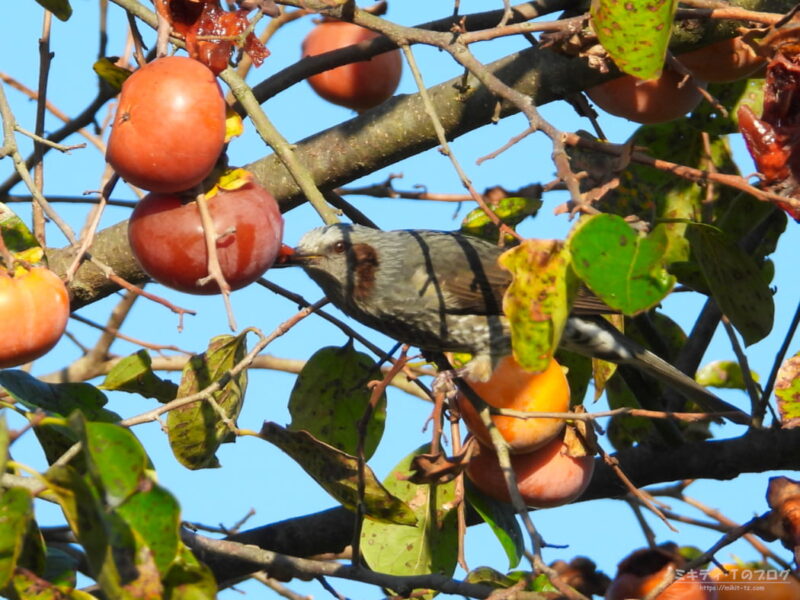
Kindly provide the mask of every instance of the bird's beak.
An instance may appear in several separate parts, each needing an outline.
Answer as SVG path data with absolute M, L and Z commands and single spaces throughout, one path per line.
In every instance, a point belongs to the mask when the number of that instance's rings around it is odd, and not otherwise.
M 314 261 L 320 255 L 310 254 L 301 254 L 295 249 L 287 245 L 282 244 L 272 268 L 277 268 L 297 266 L 304 266 Z

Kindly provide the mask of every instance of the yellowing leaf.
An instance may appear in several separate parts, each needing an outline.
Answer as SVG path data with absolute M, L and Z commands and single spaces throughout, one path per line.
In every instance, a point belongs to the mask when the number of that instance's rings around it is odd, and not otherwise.
M 306 431 L 289 431 L 272 422 L 265 422 L 260 433 L 261 437 L 277 446 L 291 457 L 332 496 L 348 509 L 354 510 L 358 502 L 358 464 L 356 458 L 316 439 Z M 364 503 L 366 514 L 370 519 L 394 523 L 405 527 L 416 523 L 417 518 L 409 507 L 400 499 L 391 494 L 377 479 L 371 469 L 365 465 L 365 484 Z
M 531 372 L 541 372 L 547 367 L 558 344 L 570 309 L 571 301 L 576 290 L 577 282 L 570 267 L 570 257 L 562 242 L 555 240 L 538 240 L 528 239 L 518 246 L 502 254 L 498 261 L 501 266 L 512 273 L 513 281 L 505 293 L 503 301 L 503 310 L 511 325 L 514 356 L 522 367 Z
M 6 246 L 15 258 L 34 264 L 39 262 L 43 259 L 44 253 L 35 237 L 25 224 L 6 204 L 0 203 L 0 233 Z
M 229 142 L 232 138 L 240 136 L 244 131 L 244 124 L 241 117 L 232 107 L 228 106 L 226 109 L 225 132 L 225 143 Z
M 252 173 L 242 168 L 236 168 L 232 169 L 227 169 L 220 174 L 218 179 L 214 184 L 205 194 L 206 199 L 210 199 L 216 195 L 221 189 L 229 191 L 238 189 L 253 182 L 254 178 Z
M 746 388 L 742 371 L 741 366 L 738 362 L 726 360 L 717 360 L 707 364 L 700 368 L 695 375 L 696 381 L 702 385 L 707 387 L 711 387 L 746 390 Z M 757 374 L 751 371 L 751 376 L 756 383 L 759 379 Z
M 241 409 L 247 384 L 247 371 L 243 370 L 227 381 L 223 387 L 212 395 L 219 411 L 208 402 L 203 400 L 177 408 L 168 413 L 167 424 L 170 445 L 177 459 L 187 468 L 194 469 L 216 467 L 218 463 L 215 453 L 220 444 L 232 440 L 232 434 L 226 419 L 235 423 Z M 244 332 L 238 336 L 222 335 L 212 339 L 206 352 L 201 355 L 192 356 L 184 369 L 177 396 L 182 397 L 197 393 L 221 378 L 243 359 L 247 352 Z
M 800 352 L 794 356 L 784 361 L 779 370 L 775 386 L 775 393 L 778 399 L 778 408 L 783 428 L 794 428 L 800 426 L 800 375 Z

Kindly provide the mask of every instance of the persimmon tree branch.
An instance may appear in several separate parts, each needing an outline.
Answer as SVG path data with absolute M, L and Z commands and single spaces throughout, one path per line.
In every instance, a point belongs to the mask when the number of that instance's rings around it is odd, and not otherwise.
M 661 448 L 641 446 L 620 451 L 612 455 L 636 487 L 687 479 L 732 479 L 743 473 L 753 473 L 796 468 L 796 457 L 800 451 L 800 429 L 788 430 L 773 429 L 769 430 L 753 430 L 740 437 L 728 439 L 688 443 L 679 447 Z M 238 533 L 227 539 L 295 556 L 309 556 L 329 552 L 339 552 L 350 543 L 352 535 L 352 513 L 340 506 L 325 511 L 272 524 Z M 629 491 L 610 467 L 601 459 L 597 459 L 594 477 L 579 502 L 608 498 L 623 498 Z M 249 569 L 256 570 L 254 566 L 226 556 L 208 556 L 204 558 L 221 582 L 243 576 Z M 478 523 L 476 515 L 472 514 L 467 516 L 470 524 Z
M 310 174 L 317 187 L 325 189 L 339 186 L 435 146 L 440 142 L 420 94 L 394 97 L 382 105 L 359 116 L 298 142 L 293 151 L 298 160 L 309 167 Z M 616 74 L 602 74 L 580 58 L 574 58 L 546 49 L 530 48 L 481 67 L 491 77 L 510 87 L 517 93 L 531 98 L 531 105 L 540 106 L 610 78 Z M 427 89 L 447 139 L 453 139 L 503 117 L 516 113 L 518 109 L 508 101 L 501 101 L 473 75 L 453 79 Z M 274 153 L 247 165 L 259 181 L 273 193 L 284 212 L 305 201 L 299 185 Z M 113 268 L 117 274 L 133 283 L 142 282 L 145 278 L 127 249 L 124 239 L 106 239 L 123 233 L 125 223 L 97 233 L 96 243 L 99 248 L 114 249 L 115 257 L 102 258 L 94 245 L 90 253 Z M 84 263 L 72 285 L 74 309 L 114 292 L 118 287 L 103 277 L 98 270 Z M 117 4 L 133 11 L 137 17 L 155 22 L 153 13 L 135 0 L 114 0 Z M 531 2 L 512 9 L 526 20 L 540 15 Z M 50 254 L 58 271 L 62 254 L 69 250 L 52 250 Z M 498 20 L 487 21 L 486 26 L 494 26 L 503 15 L 501 10 L 492 16 Z M 400 28 L 413 32 L 417 38 L 425 33 L 413 28 Z M 381 20 L 367 13 L 364 18 Z M 387 37 L 388 50 L 393 46 Z M 0 199 L 5 190 L 0 186 Z M 442 28 L 447 19 L 438 24 Z

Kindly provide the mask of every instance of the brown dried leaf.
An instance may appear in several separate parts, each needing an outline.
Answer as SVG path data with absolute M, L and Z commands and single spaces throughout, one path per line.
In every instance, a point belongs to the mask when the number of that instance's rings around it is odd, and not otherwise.
M 417 455 L 412 459 L 411 468 L 413 473 L 408 480 L 418 485 L 423 484 L 436 485 L 446 483 L 451 481 L 465 470 L 471 453 L 471 445 L 466 445 L 459 454 L 449 457 L 440 452 L 435 454 L 427 453 Z

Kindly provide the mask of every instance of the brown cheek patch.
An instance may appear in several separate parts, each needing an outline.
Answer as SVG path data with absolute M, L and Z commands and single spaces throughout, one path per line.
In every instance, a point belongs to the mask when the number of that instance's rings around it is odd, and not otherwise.
M 353 261 L 355 286 L 354 293 L 355 298 L 360 299 L 364 299 L 370 296 L 374 287 L 377 268 L 379 263 L 375 249 L 371 246 L 367 244 L 354 244 L 351 249 L 351 256 Z

